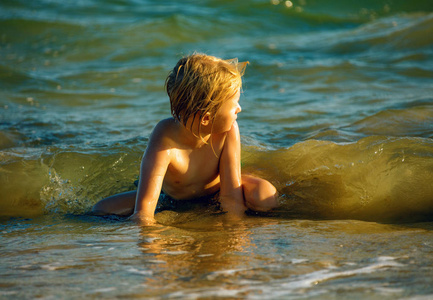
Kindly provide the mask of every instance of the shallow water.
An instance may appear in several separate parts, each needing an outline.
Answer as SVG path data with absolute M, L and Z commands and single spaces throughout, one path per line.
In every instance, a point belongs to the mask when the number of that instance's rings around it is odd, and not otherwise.
M 214 298 L 350 298 L 427 298 L 433 295 L 431 241 L 433 208 L 433 7 L 429 1 L 363 1 L 359 4 L 345 1 L 241 1 L 110 1 L 5 1 L 0 6 L 0 297 L 121 297 Z M 238 119 L 242 137 L 243 171 L 270 179 L 280 192 L 280 208 L 268 215 L 252 215 L 236 226 L 201 208 L 188 212 L 163 212 L 158 216 L 159 226 L 143 229 L 127 221 L 94 218 L 86 215 L 92 205 L 105 196 L 134 188 L 141 156 L 147 145 L 147 138 L 156 122 L 169 116 L 169 105 L 163 87 L 167 73 L 181 56 L 196 51 L 248 61 L 241 103 L 243 110 Z
M 12 219 L 2 224 L 2 254 L 1 297 L 32 298 L 36 297 L 53 298 L 172 298 L 189 299 L 200 298 L 297 299 L 301 298 L 316 299 L 348 298 L 353 299 L 405 299 L 417 295 L 416 299 L 428 299 L 433 293 L 431 279 L 433 258 L 432 223 L 397 225 L 344 220 L 324 221 L 251 217 L 237 224 L 229 224 L 216 217 L 179 216 L 167 212 L 158 220 L 169 219 L 175 222 L 173 227 L 170 222 L 154 227 L 140 228 L 129 222 L 72 216 L 42 216 L 30 220 Z

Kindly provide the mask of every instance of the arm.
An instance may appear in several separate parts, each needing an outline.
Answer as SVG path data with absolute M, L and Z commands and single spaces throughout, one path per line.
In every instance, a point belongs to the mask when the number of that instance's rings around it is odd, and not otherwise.
M 151 136 L 148 147 L 142 159 L 140 171 L 140 177 L 135 204 L 134 214 L 132 218 L 137 220 L 141 223 L 148 225 L 155 223 L 154 214 L 161 190 L 164 178 L 170 161 L 169 150 L 164 147 L 160 137 L 164 134 L 156 127 Z
M 223 210 L 228 212 L 232 216 L 239 217 L 243 215 L 246 209 L 244 203 L 244 199 L 242 185 L 240 161 L 240 137 L 239 128 L 236 121 L 229 131 L 228 131 L 222 152 L 219 165 L 221 185 L 220 188 L 220 202 Z

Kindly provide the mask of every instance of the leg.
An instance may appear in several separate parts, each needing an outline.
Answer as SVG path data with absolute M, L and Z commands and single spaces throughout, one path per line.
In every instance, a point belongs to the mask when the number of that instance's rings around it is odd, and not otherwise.
M 96 215 L 106 215 L 113 214 L 117 215 L 126 216 L 130 215 L 134 212 L 136 197 L 136 191 L 132 191 L 114 195 L 101 200 L 92 207 L 92 213 Z
M 278 194 L 276 189 L 271 183 L 266 180 L 256 177 L 248 175 L 242 175 L 242 183 L 245 201 L 248 208 L 255 211 L 262 211 L 260 212 L 268 211 L 278 206 L 277 195 Z

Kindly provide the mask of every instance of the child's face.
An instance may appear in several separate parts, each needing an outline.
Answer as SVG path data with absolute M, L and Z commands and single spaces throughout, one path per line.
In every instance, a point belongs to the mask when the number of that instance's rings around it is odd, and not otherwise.
M 212 133 L 221 133 L 229 131 L 237 118 L 237 113 L 241 112 L 241 108 L 239 104 L 240 92 L 240 88 L 237 92 L 231 99 L 226 100 L 221 106 L 217 112 L 215 118 L 213 122 Z

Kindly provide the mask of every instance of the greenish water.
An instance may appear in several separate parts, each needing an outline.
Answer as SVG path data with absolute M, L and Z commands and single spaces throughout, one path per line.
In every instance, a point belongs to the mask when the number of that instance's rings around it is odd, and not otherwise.
M 122 0 L 83 1 L 3 0 L 0 7 L 0 298 L 80 298 L 85 297 L 220 298 L 427 299 L 432 296 L 433 138 L 433 6 L 430 1 L 263 1 L 156 1 Z M 92 205 L 105 196 L 132 189 L 149 135 L 156 122 L 169 116 L 169 104 L 163 88 L 166 75 L 181 56 L 196 51 L 250 62 L 245 75 L 241 103 L 243 110 L 238 119 L 242 137 L 243 171 L 268 178 L 279 190 L 281 207 L 269 215 L 250 215 L 240 224 L 231 224 L 200 207 L 188 212 L 161 212 L 157 217 L 160 225 L 146 229 L 124 220 L 94 218 L 86 215 Z

